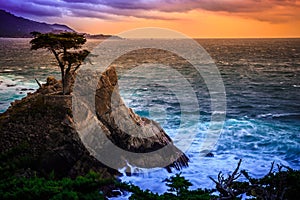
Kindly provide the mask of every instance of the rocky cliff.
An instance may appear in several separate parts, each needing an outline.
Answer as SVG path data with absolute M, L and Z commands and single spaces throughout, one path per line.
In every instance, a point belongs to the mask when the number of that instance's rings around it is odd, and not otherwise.
M 82 141 L 86 142 L 78 133 L 74 124 L 72 109 L 72 97 L 59 95 L 62 89 L 61 82 L 57 81 L 53 78 L 48 78 L 46 83 L 34 93 L 20 100 L 15 101 L 5 113 L 0 114 L 0 149 L 2 162 L 10 162 L 10 157 L 2 155 L 11 155 L 18 163 L 15 168 L 22 171 L 29 169 L 40 174 L 46 175 L 53 171 L 59 177 L 67 176 L 71 177 L 87 173 L 90 169 L 102 173 L 104 177 L 112 177 L 118 174 L 118 172 L 100 162 L 86 148 Z M 188 158 L 179 150 L 174 146 L 171 140 L 159 125 L 155 122 L 146 118 L 143 118 L 134 113 L 131 109 L 126 107 L 117 90 L 117 75 L 115 69 L 111 67 L 103 73 L 99 81 L 96 93 L 95 101 L 96 105 L 96 112 L 99 122 L 103 128 L 105 134 L 113 144 L 126 151 L 138 153 L 152 152 L 166 146 L 170 147 L 165 155 L 158 154 L 152 159 L 159 160 L 167 160 L 170 164 L 165 166 L 169 171 L 172 167 L 178 169 L 188 164 Z M 112 108 L 111 100 L 112 94 L 116 95 L 117 105 Z M 121 128 L 132 123 L 136 124 L 130 130 Z M 147 161 L 142 158 L 140 161 L 133 163 L 138 165 Z M 124 159 L 121 163 L 125 165 L 128 160 Z M 109 153 L 103 149 L 103 153 Z M 148 137 L 137 137 L 142 135 Z
M 125 153 L 126 158 L 120 157 L 118 160 L 124 159 L 122 166 L 128 162 L 132 165 L 145 168 L 158 167 L 164 167 L 171 172 L 171 168 L 180 169 L 188 164 L 188 158 L 178 149 L 174 146 L 172 140 L 165 132 L 158 123 L 147 118 L 141 117 L 135 113 L 132 109 L 127 107 L 120 95 L 118 85 L 118 78 L 114 67 L 109 67 L 102 75 L 98 83 L 97 87 L 95 100 L 96 112 L 98 118 L 105 127 L 106 135 L 115 145 L 127 151 L 138 153 L 137 155 L 129 154 Z

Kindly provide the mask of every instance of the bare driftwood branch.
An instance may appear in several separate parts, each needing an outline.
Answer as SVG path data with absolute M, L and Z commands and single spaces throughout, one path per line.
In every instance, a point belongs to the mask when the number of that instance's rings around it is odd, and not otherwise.
M 241 191 L 238 191 L 232 188 L 233 182 L 234 181 L 240 177 L 241 173 L 239 173 L 239 170 L 242 160 L 240 159 L 236 168 L 233 172 L 233 173 L 228 175 L 228 178 L 224 178 L 224 176 L 221 171 L 220 173 L 219 171 L 218 177 L 218 181 L 217 181 L 211 177 L 208 177 L 216 184 L 216 188 L 220 194 L 220 199 L 224 200 L 229 199 L 234 199 L 234 198 L 242 193 Z
M 295 172 L 289 167 L 285 166 L 281 164 L 279 166 L 277 163 L 277 170 L 274 171 L 275 162 L 273 162 L 268 173 L 264 177 L 260 178 L 252 178 L 245 169 L 238 172 L 241 164 L 241 159 L 236 168 L 232 173 L 228 175 L 228 178 L 224 178 L 224 176 L 221 171 L 217 176 L 217 180 L 210 177 L 209 178 L 216 184 L 216 188 L 219 193 L 219 198 L 217 198 L 221 200 L 230 199 L 239 199 L 241 194 L 245 194 L 254 197 L 258 199 L 279 200 L 287 199 L 290 187 L 292 187 L 287 183 L 291 176 L 290 173 Z M 245 183 L 236 181 L 242 174 L 249 182 Z M 289 171 L 284 171 L 284 168 L 288 170 Z
M 41 84 L 37 79 L 36 77 L 35 80 L 39 86 L 40 89 L 42 86 Z
M 227 184 L 230 185 L 232 184 L 233 180 L 235 180 L 241 175 L 237 173 L 239 172 L 238 171 L 240 167 L 242 161 L 240 158 L 238 165 L 235 170 L 232 174 L 233 175 L 229 175 L 228 179 Z
M 282 167 L 285 168 L 290 171 L 293 171 L 293 169 L 285 165 L 281 164 Z
M 269 171 L 268 175 L 271 175 L 273 170 L 275 161 L 273 161 L 271 165 L 271 167 Z

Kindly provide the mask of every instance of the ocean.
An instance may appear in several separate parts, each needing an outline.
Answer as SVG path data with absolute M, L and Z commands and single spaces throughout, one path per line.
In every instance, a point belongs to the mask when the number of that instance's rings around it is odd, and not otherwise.
M 220 136 L 211 150 L 213 157 L 200 157 L 199 147 L 203 143 L 213 110 L 211 106 L 210 96 L 212 95 L 205 85 L 205 80 L 189 64 L 173 55 L 164 52 L 147 49 L 141 52 L 134 52 L 120 57 L 113 63 L 116 67 L 119 74 L 120 84 L 120 91 L 125 103 L 141 116 L 148 117 L 159 122 L 166 132 L 173 139 L 175 144 L 181 141 L 176 141 L 176 135 L 179 128 L 187 134 L 194 134 L 195 137 L 189 147 L 185 152 L 190 159 L 189 167 L 182 169 L 182 175 L 191 181 L 194 188 L 211 188 L 215 186 L 208 176 L 216 178 L 219 172 L 228 173 L 234 170 L 239 159 L 243 160 L 241 168 L 247 170 L 253 177 L 260 177 L 268 172 L 273 161 L 277 164 L 282 164 L 300 170 L 300 164 L 300 39 L 198 39 L 197 41 L 208 53 L 216 64 L 225 87 L 226 97 L 226 116 Z M 29 39 L 16 39 L 0 38 L 0 112 L 4 112 L 14 99 L 19 99 L 38 88 L 35 78 L 42 82 L 50 75 L 60 78 L 59 70 L 52 55 L 45 50 L 30 51 Z M 198 108 L 189 107 L 188 118 L 198 117 L 196 121 L 187 120 L 182 123 L 181 101 L 176 94 L 176 88 L 183 89 L 180 85 L 164 85 L 157 73 L 162 73 L 165 68 L 149 71 L 141 76 L 129 71 L 142 63 L 150 63 L 153 69 L 161 63 L 170 66 L 181 74 L 195 93 L 195 97 L 198 102 Z M 156 169 L 149 171 L 145 170 L 144 173 L 134 173 L 130 176 L 123 175 L 120 179 L 137 185 L 144 189 L 149 189 L 154 192 L 162 193 L 166 191 L 164 180 L 177 172 L 168 173 L 165 169 Z M 122 84 L 138 83 L 149 76 L 152 80 L 135 87 L 122 87 Z M 100 40 L 88 40 L 86 47 L 91 50 L 98 44 Z M 165 79 L 169 84 L 174 77 L 165 75 Z M 188 104 L 190 100 L 188 96 L 184 101 Z

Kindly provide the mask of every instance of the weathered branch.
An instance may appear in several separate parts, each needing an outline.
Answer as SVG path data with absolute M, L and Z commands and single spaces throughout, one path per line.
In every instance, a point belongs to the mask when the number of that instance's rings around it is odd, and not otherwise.
M 59 54 L 52 48 L 51 47 L 51 51 L 54 55 L 58 63 L 60 68 L 64 68 L 64 64 L 60 61 L 59 56 Z
M 242 194 L 242 192 L 241 191 L 237 191 L 232 188 L 233 181 L 239 178 L 241 174 L 242 173 L 238 173 L 242 160 L 240 159 L 236 168 L 232 174 L 227 176 L 229 177 L 226 180 L 224 177 L 222 173 L 223 172 L 219 172 L 218 177 L 218 181 L 214 180 L 212 177 L 208 177 L 216 184 L 216 188 L 219 193 L 220 191 L 221 197 L 220 199 L 224 200 L 227 199 L 233 199 L 240 194 Z
M 271 175 L 273 170 L 275 161 L 273 161 L 271 165 L 271 167 L 269 171 L 268 175 Z
M 37 79 L 36 77 L 35 80 L 39 86 L 40 89 L 42 86 L 41 84 Z
M 238 170 L 239 170 L 242 160 L 243 159 L 240 159 L 238 165 L 235 170 L 232 174 L 231 176 L 230 174 L 227 182 L 228 185 L 231 185 L 233 181 L 233 180 L 237 179 L 240 175 L 239 173 L 238 175 Z
M 69 74 L 72 66 L 72 63 L 68 63 L 68 66 L 65 73 L 67 76 Z
M 81 63 L 79 64 L 74 68 L 74 72 L 76 72 L 79 68 L 81 65 Z
M 285 165 L 282 164 L 280 165 L 290 171 L 293 171 L 293 169 Z

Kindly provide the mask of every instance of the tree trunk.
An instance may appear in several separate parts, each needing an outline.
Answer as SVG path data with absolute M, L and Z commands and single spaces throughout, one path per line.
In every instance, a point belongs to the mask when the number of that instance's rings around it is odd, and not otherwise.
M 61 72 L 62 81 L 63 95 L 65 95 L 65 79 L 64 66 L 60 66 Z
M 65 81 L 65 76 L 64 65 L 59 58 L 59 54 L 52 48 L 50 49 L 51 51 L 54 55 L 58 63 L 61 70 L 61 74 L 63 89 L 63 96 L 65 93 L 64 89 Z M 66 51 L 65 48 L 64 51 Z

